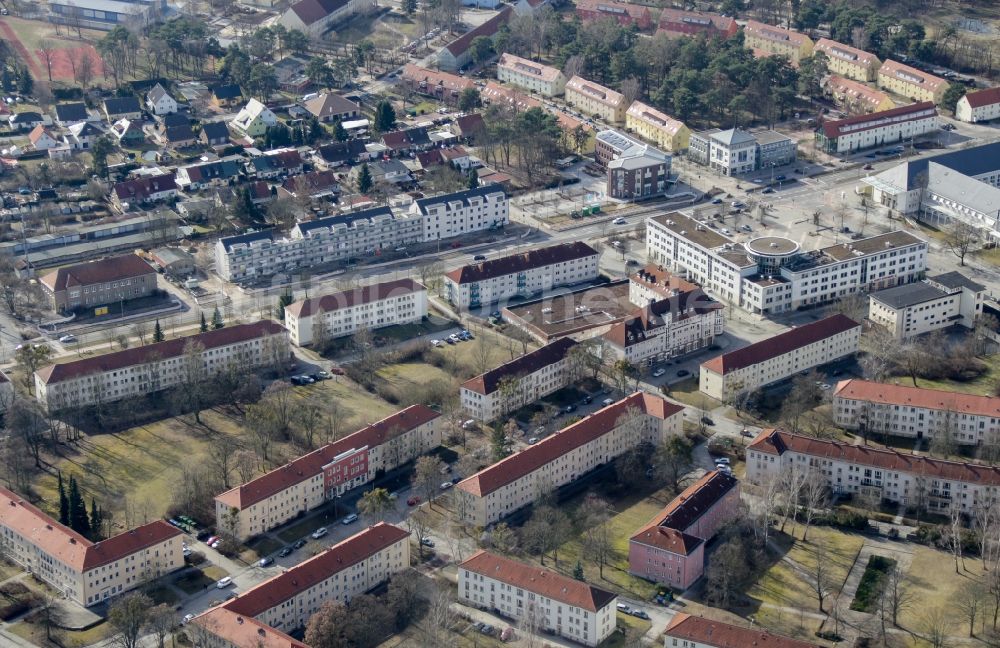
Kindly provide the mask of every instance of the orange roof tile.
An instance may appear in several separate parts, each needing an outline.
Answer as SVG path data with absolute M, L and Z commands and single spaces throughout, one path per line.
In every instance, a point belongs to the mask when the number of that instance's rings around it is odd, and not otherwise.
M 835 398 L 859 400 L 883 404 L 906 406 L 1000 418 L 1000 398 L 899 385 L 879 383 L 855 379 L 839 381 L 833 394 Z
M 688 640 L 718 648 L 821 648 L 819 644 L 812 643 L 774 634 L 763 628 L 741 627 L 680 612 L 676 614 L 667 627 L 665 631 L 667 637 Z

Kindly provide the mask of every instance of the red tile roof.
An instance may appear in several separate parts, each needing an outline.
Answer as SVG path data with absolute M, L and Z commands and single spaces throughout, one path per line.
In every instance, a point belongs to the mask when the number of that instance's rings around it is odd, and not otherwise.
M 381 522 L 348 538 L 317 555 L 252 588 L 221 606 L 229 611 L 248 617 L 255 617 L 328 579 L 332 576 L 375 555 L 396 543 L 409 537 L 410 532 L 395 526 Z
M 934 92 L 943 87 L 947 87 L 949 82 L 944 79 L 888 58 L 879 69 L 878 74 L 895 78 L 914 86 Z
M 51 292 L 58 292 L 73 286 L 81 287 L 156 274 L 155 270 L 144 260 L 132 253 L 104 259 L 62 267 L 46 274 L 39 280 Z
M 665 8 L 661 13 L 659 20 L 659 30 L 668 34 L 689 35 L 696 35 L 704 33 L 710 36 L 730 37 L 738 31 L 738 25 L 733 18 L 712 13 Z
M 819 321 L 810 323 L 728 353 L 723 354 L 705 362 L 701 366 L 720 375 L 751 366 L 782 355 L 791 351 L 823 340 L 854 328 L 859 328 L 860 324 L 841 314 L 837 314 Z
M 812 643 L 774 634 L 763 628 L 743 627 L 678 612 L 665 629 L 666 637 L 688 640 L 718 648 L 822 648 L 819 644 Z
M 480 550 L 458 566 L 461 568 L 568 605 L 596 612 L 615 602 L 618 596 L 611 592 L 598 588 L 581 581 L 561 575 L 549 569 L 526 564 L 485 551 Z
M 465 266 L 446 273 L 447 278 L 459 284 L 473 283 L 558 263 L 599 255 L 598 251 L 582 241 L 555 245 L 509 256 Z
M 744 26 L 744 31 L 757 36 L 766 40 L 776 41 L 780 42 L 784 41 L 794 45 L 800 45 L 809 40 L 807 35 L 791 30 L 753 20 L 748 20 Z
M 157 520 L 124 532 L 95 544 L 87 549 L 83 565 L 83 570 L 89 570 L 113 562 L 142 549 L 161 543 L 171 538 L 182 535 L 181 531 L 163 520 Z
M 702 539 L 670 527 L 660 526 L 656 524 L 648 524 L 630 538 L 630 542 L 651 546 L 664 551 L 678 555 L 687 556 L 693 552 L 703 543 Z
M 439 71 L 432 70 L 409 63 L 404 66 L 402 74 L 402 79 L 417 86 L 419 91 L 425 92 L 437 88 L 451 91 L 457 94 L 466 89 L 475 87 L 474 81 L 461 76 Z
M 510 5 L 505 5 L 498 14 L 488 20 L 477 27 L 469 31 L 445 46 L 445 48 L 452 56 L 457 58 L 465 53 L 469 48 L 476 37 L 482 36 L 489 37 L 495 35 L 500 29 L 504 25 L 509 21 L 513 10 Z
M 1000 467 L 964 462 L 947 461 L 868 446 L 848 444 L 836 441 L 822 440 L 790 433 L 777 429 L 765 429 L 756 437 L 746 449 L 779 456 L 787 451 L 832 460 L 846 462 L 952 481 L 1000 486 Z
M 707 473 L 677 496 L 661 511 L 654 517 L 648 526 L 661 526 L 686 531 L 702 516 L 739 485 L 736 478 L 718 470 L 714 470 Z
M 536 350 L 521 356 L 492 370 L 471 379 L 462 384 L 462 388 L 470 390 L 483 395 L 490 394 L 497 390 L 503 377 L 520 377 L 530 374 L 564 359 L 568 353 L 577 343 L 569 337 L 559 339 Z
M 177 189 L 173 172 L 155 176 L 146 176 L 128 180 L 115 184 L 114 191 L 119 200 L 126 201 L 137 199 L 146 200 L 153 194 Z
M 855 379 L 839 381 L 834 392 L 834 398 L 866 401 L 875 403 L 905 406 L 1000 418 L 1000 398 L 899 385 L 886 384 Z
M 1000 103 L 1000 87 L 995 87 L 966 93 L 965 98 L 968 102 L 971 108 L 976 108 L 993 104 Z
M 366 446 L 370 448 L 380 445 L 400 434 L 414 429 L 438 418 L 440 414 L 419 403 L 404 409 L 386 418 L 365 427 L 341 439 L 300 457 L 247 483 L 220 494 L 214 499 L 228 506 L 245 509 L 299 483 L 312 478 L 322 472 L 322 467 L 342 452 Z
M 362 304 L 370 303 L 392 297 L 397 297 L 412 293 L 427 290 L 423 285 L 411 279 L 398 280 L 361 287 L 315 298 L 304 299 L 293 303 L 286 307 L 286 312 L 290 313 L 297 318 L 310 316 L 317 312 L 329 312 Z
M 926 101 L 911 104 L 869 114 L 858 115 L 836 120 L 825 120 L 822 125 L 823 132 L 826 137 L 832 139 L 843 135 L 872 129 L 884 126 L 887 119 L 895 123 L 919 119 L 926 119 L 929 115 L 920 115 L 922 111 L 932 111 L 935 116 L 937 112 L 933 102 Z
M 666 419 L 681 412 L 684 408 L 653 395 L 642 392 L 637 392 L 592 414 L 533 445 L 492 465 L 460 482 L 456 487 L 477 496 L 484 496 L 530 473 L 575 449 L 594 441 L 615 428 L 620 418 L 633 408 L 644 414 L 660 419 Z
M 678 322 L 725 308 L 722 304 L 714 300 L 698 287 L 696 289 L 665 298 L 636 309 L 623 321 L 613 324 L 603 337 L 620 348 L 624 348 L 645 342 L 650 332 L 664 327 L 667 315 L 672 322 Z
M 880 62 L 874 54 L 827 38 L 821 38 L 815 43 L 814 52 L 819 51 L 823 52 L 830 58 L 835 58 L 861 65 L 869 65 Z
M 192 622 L 208 632 L 229 642 L 237 648 L 310 648 L 306 644 L 251 617 L 245 617 L 229 610 L 222 606 L 217 606 L 198 616 Z
M 225 346 L 254 339 L 283 333 L 285 329 L 274 320 L 263 320 L 255 323 L 227 326 L 221 329 L 132 348 L 117 352 L 49 366 L 39 369 L 36 374 L 44 384 L 52 384 L 90 374 L 116 370 L 148 362 L 155 358 L 161 360 L 183 355 L 185 347 L 189 341 L 201 344 L 206 350 Z

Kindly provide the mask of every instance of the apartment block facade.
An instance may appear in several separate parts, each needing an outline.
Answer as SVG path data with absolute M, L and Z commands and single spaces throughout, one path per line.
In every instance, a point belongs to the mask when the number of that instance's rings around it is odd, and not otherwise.
M 618 123 L 624 120 L 626 110 L 628 106 L 622 94 L 578 76 L 574 76 L 565 84 L 565 99 L 567 103 L 588 116 L 596 116 L 608 122 Z
M 690 131 L 684 123 L 642 102 L 634 101 L 629 107 L 625 115 L 626 126 L 639 136 L 672 153 L 687 149 L 690 136 Z
M 538 631 L 552 633 L 586 646 L 596 646 L 616 631 L 617 596 L 613 593 L 557 573 L 553 570 L 526 564 L 481 549 L 458 566 L 458 598 L 462 603 L 486 610 L 499 612 L 502 616 L 527 623 Z
M 799 640 L 773 633 L 762 627 L 756 627 L 751 623 L 746 626 L 739 626 L 685 613 L 679 612 L 672 619 L 665 630 L 664 648 L 741 648 L 745 647 L 764 648 L 823 648 L 818 644 Z
M 1000 118 L 1000 86 L 968 93 L 958 101 L 955 111 L 955 118 L 962 121 L 972 123 L 985 122 Z
M 704 546 L 724 525 L 735 517 L 740 504 L 740 485 L 734 476 L 715 470 L 705 474 L 676 497 L 646 525 L 629 539 L 629 573 L 655 583 L 663 583 L 684 591 L 702 576 L 704 569 Z
M 953 508 L 971 515 L 994 504 L 1000 494 L 1000 468 L 982 464 L 948 461 L 868 446 L 818 439 L 789 433 L 779 429 L 766 429 L 747 448 L 747 480 L 756 483 L 778 475 L 794 466 L 815 471 L 825 478 L 830 489 L 835 495 L 848 494 L 893 502 L 909 510 L 919 509 L 947 515 Z
M 851 431 L 865 430 L 868 436 L 886 435 L 920 439 L 932 439 L 943 435 L 955 444 L 976 446 L 1000 441 L 1000 398 L 852 379 L 838 382 L 833 395 L 833 413 L 835 424 Z
M 351 335 L 362 329 L 376 329 L 389 326 L 419 322 L 427 315 L 427 292 L 424 286 L 410 279 L 402 279 L 343 291 L 338 293 L 300 300 L 285 307 L 285 326 L 288 330 L 292 344 L 299 346 L 308 346 L 318 342 L 326 342 L 334 338 Z
M 986 287 L 956 272 L 951 272 L 918 282 L 899 286 L 874 293 L 869 296 L 869 319 L 887 330 L 898 340 L 908 340 L 923 334 L 955 326 L 973 329 L 982 313 Z
M 210 380 L 214 374 L 234 370 L 245 372 L 262 367 L 284 367 L 291 356 L 287 331 L 275 321 L 263 320 L 256 323 L 233 325 L 203 333 L 40 368 L 34 374 L 35 398 L 50 412 L 145 396 L 196 380 Z
M 877 83 L 878 87 L 916 102 L 930 102 L 934 104 L 940 104 L 949 85 L 947 80 L 895 61 L 888 59 L 880 66 L 877 76 Z
M 860 82 L 871 82 L 876 80 L 881 63 L 875 55 L 857 48 L 825 38 L 821 38 L 814 44 L 813 55 L 820 52 L 826 55 L 829 72 Z
M 573 379 L 573 370 L 570 352 L 578 344 L 569 337 L 559 339 L 465 382 L 460 386 L 460 401 L 463 409 L 471 416 L 483 422 L 490 422 L 536 400 L 567 386 Z
M 608 406 L 461 481 L 455 488 L 456 505 L 463 520 L 468 524 L 485 527 L 534 502 L 541 493 L 569 483 L 642 443 L 661 444 L 671 437 L 680 433 L 683 408 L 651 394 L 637 392 Z
M 791 63 L 796 67 L 801 59 L 811 55 L 815 43 L 807 36 L 798 32 L 763 23 L 753 20 L 748 20 L 743 27 L 745 46 L 753 50 L 756 56 L 780 55 L 788 57 Z
M 615 324 L 603 336 L 604 345 L 616 359 L 626 360 L 634 364 L 647 363 L 676 357 L 706 348 L 714 342 L 715 337 L 723 333 L 724 319 L 724 306 L 707 295 L 698 287 L 641 306 L 623 321 Z
M 497 78 L 502 82 L 517 86 L 538 94 L 549 97 L 559 96 L 563 94 L 567 80 L 565 76 L 559 69 L 516 56 L 509 53 L 504 53 L 497 64 Z
M 824 82 L 824 89 L 842 109 L 853 115 L 877 113 L 895 108 L 895 104 L 886 93 L 879 91 L 864 83 L 836 75 L 829 75 Z
M 51 586 L 57 594 L 87 607 L 105 602 L 184 566 L 181 531 L 160 519 L 95 543 L 55 520 L 12 491 L 0 487 L 0 540 L 5 556 Z
M 508 197 L 503 188 L 497 184 L 416 200 L 410 208 L 410 215 L 423 217 L 423 242 L 431 242 L 483 230 L 503 228 L 509 221 Z
M 445 294 L 450 303 L 459 309 L 464 310 L 498 302 L 516 296 L 527 296 L 557 287 L 595 279 L 599 276 L 599 252 L 581 241 L 556 245 L 462 267 L 444 274 Z
M 841 313 L 818 321 L 803 325 L 767 339 L 721 355 L 702 363 L 700 370 L 700 390 L 708 396 L 724 401 L 736 393 L 752 392 L 800 373 L 857 353 L 862 326 Z
M 64 313 L 114 304 L 120 308 L 123 302 L 151 295 L 157 289 L 157 272 L 145 261 L 132 253 L 100 260 L 60 267 L 47 273 L 40 278 L 39 283 L 56 312 Z
M 818 147 L 832 154 L 849 154 L 857 151 L 899 142 L 911 141 L 916 137 L 939 130 L 940 122 L 936 108 L 932 102 L 921 102 L 877 112 L 849 117 L 837 120 L 827 120 L 817 129 L 815 139 Z
M 751 133 L 738 128 L 723 131 L 716 129 L 690 134 L 688 145 L 688 156 L 694 161 L 710 168 L 723 175 L 733 176 L 792 163 L 797 157 L 797 145 L 795 141 L 773 130 L 768 130 Z
M 297 645 L 287 634 L 304 628 L 309 619 L 327 600 L 346 605 L 355 597 L 365 593 L 386 582 L 394 575 L 409 569 L 409 531 L 383 522 L 379 522 L 308 559 L 192 619 L 196 644 L 200 648 L 293 647 Z M 249 637 L 250 643 L 243 642 L 242 637 Z
M 396 468 L 437 447 L 441 441 L 440 414 L 423 405 L 414 405 L 359 430 L 215 497 L 217 527 L 242 541 L 270 530 L 351 490 L 369 482 L 378 475 Z

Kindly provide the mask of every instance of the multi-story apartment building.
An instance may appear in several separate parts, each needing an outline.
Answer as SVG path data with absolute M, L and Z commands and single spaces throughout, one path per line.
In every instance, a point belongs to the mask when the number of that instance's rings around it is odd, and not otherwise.
M 824 89 L 842 109 L 853 115 L 877 113 L 889 110 L 896 106 L 886 93 L 879 91 L 864 83 L 836 75 L 830 75 L 824 82 Z
M 758 237 L 741 244 L 703 222 L 677 212 L 647 219 L 647 251 L 649 260 L 673 272 L 681 272 L 721 299 L 757 314 L 777 313 L 831 301 L 849 294 L 873 291 L 920 279 L 927 267 L 927 243 L 907 232 L 897 231 L 806 252 L 790 239 L 771 236 Z
M 487 526 L 532 503 L 544 491 L 558 488 L 573 481 L 642 443 L 661 444 L 670 437 L 680 433 L 683 407 L 647 393 L 637 392 L 594 413 L 550 436 L 461 481 L 455 488 L 456 507 L 465 523 L 477 526 Z
M 578 76 L 574 76 L 565 85 L 565 99 L 567 103 L 588 116 L 592 115 L 609 122 L 616 123 L 623 121 L 628 106 L 622 94 Z
M 345 605 L 353 598 L 387 582 L 392 576 L 409 569 L 409 531 L 383 522 L 379 522 L 308 559 L 194 618 L 189 627 L 198 648 L 306 648 L 305 644 L 293 640 L 288 633 L 301 629 L 326 601 L 332 601 Z
M 704 35 L 708 38 L 728 38 L 733 36 L 738 32 L 739 27 L 734 18 L 713 13 L 697 11 L 688 11 L 671 8 L 664 8 L 661 12 L 658 25 L 657 35 L 662 34 L 673 37 L 692 37 Z
M 457 75 L 425 68 L 408 63 L 404 67 L 400 77 L 403 83 L 411 90 L 420 94 L 433 97 L 439 100 L 453 104 L 457 103 L 463 91 L 467 89 L 476 87 L 473 80 Z
M 693 161 L 711 168 L 724 175 L 732 176 L 788 164 L 797 158 L 797 146 L 795 141 L 775 131 L 768 130 L 751 133 L 738 128 L 722 131 L 715 129 L 691 134 L 688 143 L 688 155 Z
M 590 22 L 605 19 L 611 19 L 623 26 L 635 25 L 639 30 L 644 31 L 652 28 L 652 17 L 648 7 L 639 4 L 609 0 L 580 0 L 575 3 L 576 13 L 582 22 Z
M 948 81 L 944 79 L 892 60 L 888 58 L 879 68 L 877 76 L 877 83 L 878 87 L 916 102 L 930 102 L 934 104 L 940 104 L 949 85 Z
M 626 112 L 626 126 L 641 137 L 672 153 L 687 149 L 691 131 L 680 121 L 640 101 L 634 101 Z
M 509 53 L 504 53 L 497 64 L 497 78 L 502 82 L 518 86 L 532 92 L 550 97 L 562 95 L 564 90 L 567 79 L 559 69 L 516 56 Z
M 120 307 L 124 302 L 152 295 L 157 286 L 157 273 L 149 264 L 133 253 L 99 260 L 61 267 L 42 276 L 39 281 L 54 310 L 58 312 L 69 312 L 113 304 Z
M 865 149 L 908 140 L 938 130 L 940 123 L 936 107 L 930 102 L 921 102 L 869 114 L 858 115 L 836 120 L 825 120 L 817 130 L 815 137 L 817 146 L 830 154 L 848 154 Z
M 35 398 L 50 412 L 144 396 L 197 380 L 210 380 L 214 374 L 230 370 L 247 371 L 262 367 L 283 367 L 291 357 L 287 331 L 273 320 L 263 320 L 256 323 L 233 325 L 203 333 L 40 368 L 34 374 Z
M 810 469 L 825 477 L 831 491 L 836 495 L 847 494 L 869 496 L 877 501 L 886 500 L 896 503 L 908 510 L 917 509 L 946 514 L 955 506 L 959 511 L 970 514 L 996 503 L 1000 494 L 1000 468 L 983 464 L 949 461 L 869 446 L 813 438 L 789 433 L 779 429 L 768 429 L 761 432 L 746 449 L 747 481 L 759 483 L 793 468 Z
M 672 157 L 651 147 L 641 153 L 617 158 L 607 164 L 607 196 L 622 200 L 637 201 L 664 195 L 668 191 Z
M 666 584 L 684 591 L 702 576 L 704 568 L 704 545 L 728 522 L 734 518 L 740 505 L 740 489 L 736 478 L 717 469 L 705 474 L 676 497 L 646 525 L 629 539 L 629 573 L 653 582 Z
M 716 336 L 723 334 L 724 317 L 724 307 L 699 288 L 693 288 L 640 306 L 629 316 L 622 321 L 614 324 L 603 336 L 604 345 L 616 359 L 623 359 L 635 364 L 646 363 L 679 356 L 706 348 L 712 344 Z
M 574 377 L 569 352 L 578 344 L 569 337 L 559 339 L 467 381 L 460 387 L 460 401 L 463 408 L 469 415 L 485 422 L 492 421 L 568 385 Z
M 746 628 L 702 617 L 679 612 L 672 619 L 665 631 L 664 648 L 741 648 L 745 647 L 764 648 L 823 648 L 818 644 L 799 640 L 773 633 L 762 627 L 755 627 L 751 622 Z
M 599 276 L 599 252 L 585 243 L 574 242 L 560 244 L 462 267 L 446 273 L 444 277 L 445 294 L 450 303 L 463 310 L 494 303 L 516 296 L 528 296 L 560 286 L 573 284 L 595 279 Z
M 34 576 L 51 585 L 57 594 L 84 606 L 89 606 L 104 602 L 184 566 L 181 531 L 160 519 L 95 543 L 55 520 L 12 491 L 0 487 L 0 543 L 6 558 L 17 563 Z
M 723 401 L 738 393 L 751 393 L 763 387 L 791 377 L 800 372 L 806 371 L 854 354 L 858 351 L 861 325 L 840 313 L 787 331 L 778 335 L 721 355 L 702 363 L 700 370 L 700 390 L 709 396 Z
M 320 340 L 324 341 L 353 334 L 362 329 L 376 329 L 394 325 L 418 322 L 427 315 L 427 294 L 424 286 L 410 279 L 402 279 L 352 289 L 332 294 L 297 301 L 285 307 L 285 326 L 289 331 L 292 344 L 299 346 L 308 346 Z
M 1000 87 L 996 87 L 967 93 L 956 103 L 955 118 L 965 122 L 975 123 L 988 121 L 1000 118 Z
M 973 329 L 982 312 L 986 288 L 955 271 L 916 282 L 894 287 L 871 294 L 869 298 L 869 319 L 887 330 L 898 340 L 906 340 L 923 334 L 957 325 Z
M 826 55 L 829 72 L 860 82 L 868 82 L 876 80 L 881 63 L 875 55 L 860 49 L 826 38 L 822 38 L 816 42 L 813 51 L 813 55 L 820 52 Z
M 1000 442 L 1000 398 L 852 379 L 839 382 L 833 394 L 833 418 L 838 426 L 854 431 L 864 430 L 867 436 L 885 435 L 921 439 L 931 439 L 943 435 L 958 445 L 978 445 Z
M 745 46 L 753 50 L 756 56 L 785 55 L 796 67 L 801 59 L 812 54 L 814 42 L 807 36 L 798 32 L 763 23 L 753 20 L 748 20 L 743 28 Z
M 438 52 L 437 63 L 440 69 L 451 72 L 455 72 L 472 62 L 472 44 L 475 39 L 481 37 L 493 37 L 504 26 L 509 22 L 514 13 L 513 6 L 503 6 L 497 14 L 449 43 Z
M 483 230 L 501 228 L 509 222 L 508 196 L 500 184 L 487 186 L 416 200 L 410 208 L 410 215 L 421 216 L 423 220 L 423 241 L 430 242 Z
M 391 471 L 440 445 L 439 414 L 423 405 L 413 405 L 247 482 L 215 497 L 217 530 L 231 534 L 241 541 L 268 531 L 351 490 L 369 482 L 378 474 Z
M 613 593 L 560 574 L 552 570 L 522 563 L 481 549 L 458 565 L 458 600 L 464 603 L 485 610 L 496 611 L 504 616 L 526 624 L 540 632 L 551 633 L 586 646 L 596 646 L 616 631 L 617 596 Z

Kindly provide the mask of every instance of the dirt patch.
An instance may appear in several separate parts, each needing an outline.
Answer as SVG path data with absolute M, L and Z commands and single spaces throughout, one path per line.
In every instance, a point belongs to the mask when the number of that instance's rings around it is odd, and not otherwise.
M 104 74 L 103 62 L 93 45 L 86 44 L 78 46 L 55 50 L 51 55 L 51 69 L 53 81 L 74 82 L 74 64 L 79 65 L 85 54 L 89 55 L 92 65 L 92 78 L 96 79 Z M 44 58 L 39 51 L 35 51 L 37 59 L 44 67 Z
M 27 65 L 32 77 L 40 81 L 46 79 L 40 65 L 30 53 L 21 41 L 12 27 L 4 20 L 0 20 L 0 30 L 3 34 L 4 39 L 6 39 L 17 53 L 18 57 Z

